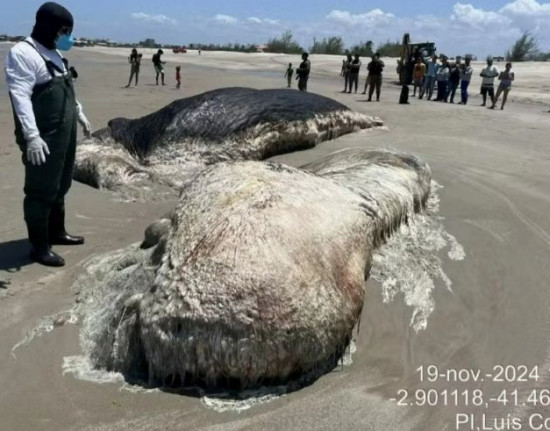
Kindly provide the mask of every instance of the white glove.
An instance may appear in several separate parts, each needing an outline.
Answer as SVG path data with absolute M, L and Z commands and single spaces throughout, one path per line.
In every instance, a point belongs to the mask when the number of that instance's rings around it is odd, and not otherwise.
M 44 140 L 39 136 L 32 138 L 27 142 L 27 161 L 31 162 L 32 165 L 38 166 L 46 162 L 46 155 L 50 154 L 48 146 Z
M 90 139 L 91 137 L 92 130 L 90 122 L 88 120 L 84 114 L 84 113 L 80 112 L 78 115 L 78 121 L 82 127 L 83 129 L 84 134 L 87 139 Z

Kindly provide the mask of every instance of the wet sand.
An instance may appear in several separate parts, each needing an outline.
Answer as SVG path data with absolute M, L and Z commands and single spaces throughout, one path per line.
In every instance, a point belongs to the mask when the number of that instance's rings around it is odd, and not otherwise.
M 400 295 L 384 304 L 379 283 L 371 279 L 366 283 L 366 298 L 352 364 L 324 376 L 301 390 L 244 411 L 219 413 L 205 406 L 198 398 L 161 392 L 143 393 L 121 390 L 121 383 L 96 384 L 62 374 L 63 357 L 79 355 L 78 325 L 63 324 L 12 351 L 13 347 L 46 317 L 73 307 L 76 296 L 71 286 L 88 258 L 141 240 L 144 227 L 173 206 L 173 202 L 119 202 L 111 195 L 75 182 L 67 200 L 68 224 L 72 231 L 86 235 L 86 245 L 77 248 L 57 247 L 68 263 L 63 269 L 48 269 L 30 263 L 26 257 L 26 235 L 22 217 L 23 172 L 19 151 L 13 142 L 13 121 L 3 79 L 0 84 L 0 208 L 0 375 L 0 428 L 8 430 L 161 430 L 184 429 L 239 430 L 273 429 L 330 430 L 439 430 L 470 429 L 468 424 L 456 425 L 457 413 L 473 413 L 478 427 L 485 412 L 488 425 L 495 418 L 517 417 L 526 431 L 535 412 L 550 416 L 549 407 L 531 408 L 527 398 L 532 388 L 550 388 L 550 329 L 548 281 L 550 277 L 550 181 L 548 137 L 550 133 L 549 90 L 538 77 L 548 76 L 549 64 L 528 64 L 515 66 L 517 80 L 504 111 L 481 108 L 477 81 L 472 82 L 470 105 L 460 106 L 410 99 L 411 105 L 397 105 L 399 88 L 391 84 L 396 72 L 389 59 L 380 103 L 366 103 L 364 95 L 341 94 L 340 57 L 311 56 L 313 71 L 308 90 L 336 99 L 352 109 L 382 118 L 387 128 L 339 138 L 306 151 L 274 157 L 295 167 L 338 149 L 352 147 L 395 149 L 415 153 L 430 163 L 434 179 L 444 187 L 439 191 L 440 211 L 445 227 L 465 249 L 464 261 L 452 261 L 442 253 L 443 269 L 452 282 L 452 291 L 437 282 L 434 290 L 435 306 L 426 329 L 417 333 L 409 326 L 412 312 Z M 149 52 L 144 55 L 139 87 L 124 89 L 129 71 L 123 50 L 75 49 L 67 56 L 78 70 L 77 95 L 96 130 L 116 116 L 136 117 L 147 114 L 178 98 L 225 86 L 248 86 L 256 88 L 284 88 L 284 69 L 289 60 L 298 65 L 298 57 L 261 54 L 193 53 L 167 56 L 167 87 L 155 86 Z M 441 370 L 481 370 L 483 381 L 454 382 L 445 377 L 421 383 L 417 367 L 435 365 Z M 497 365 L 539 367 L 540 379 L 522 382 L 518 373 L 507 383 L 493 382 Z M 433 406 L 397 405 L 401 388 L 413 395 L 418 388 L 440 390 Z M 482 390 L 483 404 L 478 407 L 454 400 L 450 392 L 467 390 L 471 401 L 474 389 Z M 504 404 L 488 400 L 505 390 L 518 390 L 519 400 Z M 183 89 L 175 90 L 175 61 L 182 64 Z M 9 45 L 0 43 L 0 56 L 4 58 Z M 474 65 L 476 76 L 482 65 Z M 365 80 L 360 74 L 360 91 Z M 271 74 L 280 70 L 280 79 Z

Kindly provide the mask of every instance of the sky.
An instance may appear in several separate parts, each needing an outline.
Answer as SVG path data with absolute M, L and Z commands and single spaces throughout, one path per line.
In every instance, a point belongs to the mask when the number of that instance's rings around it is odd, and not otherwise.
M 313 38 L 320 39 L 333 36 L 342 36 L 346 47 L 362 41 L 372 40 L 376 46 L 381 42 L 401 40 L 403 33 L 410 33 L 412 41 L 435 41 L 439 52 L 452 56 L 469 53 L 480 56 L 491 54 L 502 55 L 525 30 L 536 36 L 542 51 L 550 51 L 550 0 L 475 0 L 462 2 L 443 0 L 223 0 L 87 0 L 65 0 L 59 2 L 73 13 L 75 20 L 74 36 L 79 37 L 104 38 L 119 42 L 137 42 L 151 37 L 160 43 L 187 45 L 191 43 L 249 43 L 262 44 L 275 37 L 279 37 L 285 30 L 291 30 L 298 43 L 307 50 L 313 43 Z M 44 2 L 31 0 L 11 1 L 9 8 L 3 8 L 0 18 L 0 34 L 25 35 L 31 32 L 36 10 Z

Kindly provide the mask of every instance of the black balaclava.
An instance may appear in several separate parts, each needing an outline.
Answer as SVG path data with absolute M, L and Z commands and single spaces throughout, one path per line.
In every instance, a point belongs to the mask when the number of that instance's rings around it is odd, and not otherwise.
M 48 49 L 55 49 L 55 40 L 60 29 L 64 27 L 73 27 L 73 16 L 66 8 L 54 2 L 46 2 L 38 10 L 36 14 L 36 21 L 32 32 L 31 37 Z

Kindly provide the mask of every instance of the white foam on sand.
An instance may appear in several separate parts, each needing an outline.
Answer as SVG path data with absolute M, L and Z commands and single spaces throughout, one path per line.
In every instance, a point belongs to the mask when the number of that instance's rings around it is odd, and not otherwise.
M 463 260 L 465 256 L 464 249 L 451 234 L 446 231 L 443 225 L 443 217 L 437 215 L 439 208 L 438 190 L 443 187 L 436 182 L 432 181 L 430 194 L 424 212 L 409 217 L 409 223 L 402 225 L 386 243 L 375 251 L 373 255 L 373 264 L 371 270 L 371 277 L 382 284 L 382 296 L 385 303 L 392 302 L 398 293 L 402 293 L 406 304 L 413 309 L 410 325 L 417 332 L 427 328 L 428 319 L 435 307 L 433 294 L 437 280 L 441 280 L 448 290 L 452 292 L 452 282 L 443 270 L 443 263 L 438 254 L 441 250 L 448 249 L 447 256 L 452 260 Z
M 242 391 L 238 393 L 221 392 L 217 394 L 201 395 L 200 400 L 204 406 L 217 412 L 234 412 L 239 413 L 250 408 L 276 400 L 293 391 L 292 384 L 275 386 Z M 101 369 L 94 369 L 88 358 L 83 355 L 63 357 L 63 375 L 68 374 L 79 380 L 102 384 L 109 383 L 122 383 L 120 391 L 143 394 L 158 393 L 161 388 L 148 388 L 126 382 L 122 374 L 117 372 L 111 372 Z M 353 363 L 352 356 L 357 351 L 355 341 L 351 341 L 335 370 L 340 370 L 342 366 L 347 367 Z M 200 388 L 195 388 L 199 394 L 205 392 Z
M 200 396 L 200 400 L 203 405 L 208 408 L 218 412 L 240 412 L 251 408 L 255 406 L 269 402 L 279 398 L 290 392 L 289 386 L 282 385 L 274 387 L 262 387 L 258 389 L 242 391 L 237 394 L 232 394 L 225 392 Z M 160 392 L 160 388 L 146 388 L 142 386 L 127 383 L 121 373 L 107 371 L 100 369 L 94 369 L 88 358 L 82 355 L 76 356 L 68 356 L 63 359 L 63 375 L 70 374 L 76 379 L 91 382 L 102 384 L 109 383 L 123 383 L 120 388 L 121 391 L 144 394 Z M 196 388 L 199 393 L 203 392 L 200 388 Z
M 122 392 L 138 393 L 142 394 L 153 393 L 157 393 L 161 391 L 161 389 L 159 388 L 149 388 L 142 386 L 138 384 L 133 384 L 126 382 L 125 381 L 119 390 Z
M 142 394 L 159 392 L 161 388 L 149 388 L 136 384 L 132 384 L 127 382 L 122 374 L 118 372 L 112 372 L 101 369 L 95 369 L 87 357 L 83 355 L 76 355 L 74 356 L 68 356 L 63 358 L 63 366 L 62 364 L 63 375 L 71 375 L 76 379 L 84 381 L 102 384 L 109 383 L 122 383 L 119 389 L 122 392 L 138 393 Z
M 352 340 L 346 349 L 341 359 L 341 365 L 344 366 L 348 366 L 352 365 L 353 361 L 353 354 L 355 354 L 357 349 L 356 344 L 354 340 Z
M 268 387 L 263 387 L 256 390 L 249 390 L 243 391 L 238 394 L 238 397 L 232 396 L 228 393 L 213 394 L 201 397 L 201 403 L 208 408 L 209 408 L 218 412 L 225 412 L 229 411 L 234 412 L 240 412 L 265 403 L 272 401 L 281 397 L 288 393 L 288 387 L 283 385 L 284 386 Z
M 201 403 L 206 407 L 218 412 L 240 412 L 261 404 L 272 401 L 284 395 L 290 391 L 288 386 L 282 385 L 274 387 L 262 387 L 258 389 L 242 391 L 237 394 L 232 394 L 225 392 L 200 396 Z M 69 374 L 79 380 L 102 384 L 109 383 L 122 383 L 119 391 L 144 394 L 160 392 L 160 388 L 146 388 L 142 386 L 127 383 L 121 373 L 106 371 L 102 369 L 94 369 L 87 357 L 82 355 L 76 356 L 63 357 L 63 375 Z M 200 388 L 196 388 L 199 394 L 203 392 Z
M 43 317 L 35 327 L 26 333 L 22 339 L 12 347 L 11 352 L 12 356 L 16 359 L 15 351 L 21 347 L 28 346 L 34 339 L 39 337 L 46 333 L 53 331 L 57 327 L 67 324 L 76 324 L 78 321 L 76 306 L 75 308 L 57 313 L 53 315 Z
M 76 379 L 98 383 L 113 383 L 124 382 L 124 376 L 120 373 L 94 369 L 88 358 L 82 355 L 77 356 L 72 356 L 64 357 L 62 367 L 63 371 L 63 375 L 68 374 L 72 374 Z

